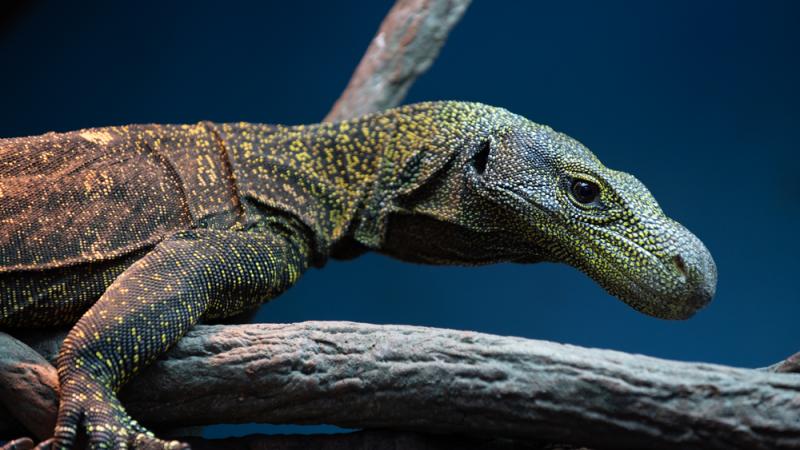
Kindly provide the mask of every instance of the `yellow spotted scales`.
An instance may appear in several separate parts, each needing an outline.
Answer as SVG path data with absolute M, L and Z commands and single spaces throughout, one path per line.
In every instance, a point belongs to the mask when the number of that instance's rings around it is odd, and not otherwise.
M 572 138 L 499 108 L 464 102 L 430 102 L 406 106 L 341 123 L 289 126 L 252 124 L 132 125 L 0 140 L 0 325 L 3 329 L 74 324 L 57 360 L 62 398 L 52 448 L 71 448 L 80 427 L 86 428 L 92 448 L 118 448 L 143 445 L 177 447 L 180 443 L 160 441 L 129 417 L 114 394 L 132 376 L 164 352 L 199 320 L 231 316 L 280 295 L 310 266 L 323 266 L 328 258 L 350 258 L 371 250 L 413 262 L 448 264 L 555 261 L 574 265 L 634 308 L 662 318 L 686 318 L 708 302 L 715 290 L 716 268 L 704 245 L 682 226 L 666 217 L 643 185 L 632 176 L 605 168 L 590 151 Z

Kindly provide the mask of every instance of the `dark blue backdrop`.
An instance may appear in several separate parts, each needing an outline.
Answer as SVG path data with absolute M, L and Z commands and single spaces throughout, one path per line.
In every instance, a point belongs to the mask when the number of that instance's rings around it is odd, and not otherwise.
M 712 251 L 719 268 L 718 294 L 711 305 L 687 322 L 669 322 L 643 316 L 607 295 L 578 271 L 560 265 L 501 265 L 479 268 L 430 267 L 405 264 L 374 255 L 310 271 L 295 288 L 260 311 L 259 321 L 293 322 L 313 319 L 415 324 L 529 337 L 685 360 L 698 360 L 743 366 L 766 366 L 800 349 L 800 306 L 796 284 L 800 213 L 797 142 L 800 96 L 800 2 L 584 1 L 495 2 L 478 0 L 471 6 L 431 70 L 416 83 L 407 100 L 456 99 L 480 101 L 504 107 L 583 140 L 608 166 L 634 173 L 650 188 L 666 212 L 696 233 Z M 320 121 L 340 93 L 391 2 L 223 2 L 75 2 L 37 1 L 0 25 L 0 137 L 136 122 L 248 121 L 295 124 Z

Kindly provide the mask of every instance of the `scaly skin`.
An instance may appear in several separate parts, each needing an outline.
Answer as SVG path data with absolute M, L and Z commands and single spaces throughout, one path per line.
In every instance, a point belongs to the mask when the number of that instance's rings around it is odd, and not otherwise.
M 91 448 L 180 447 L 180 443 L 160 441 L 127 415 L 114 394 L 128 379 L 165 351 L 199 320 L 234 315 L 277 296 L 294 283 L 308 266 L 322 266 L 328 258 L 350 258 L 371 250 L 413 262 L 468 265 L 498 262 L 565 262 L 585 272 L 613 294 L 644 313 L 668 319 L 686 319 L 710 300 L 716 285 L 716 268 L 707 250 L 693 234 L 665 216 L 645 187 L 630 175 L 605 168 L 589 150 L 575 140 L 502 109 L 474 103 L 436 102 L 406 106 L 342 123 L 287 127 L 244 123 L 115 127 L 0 141 L 0 326 L 7 328 L 76 323 L 64 343 L 58 363 L 62 392 L 55 437 L 44 446 L 70 449 L 81 426 L 87 431 Z

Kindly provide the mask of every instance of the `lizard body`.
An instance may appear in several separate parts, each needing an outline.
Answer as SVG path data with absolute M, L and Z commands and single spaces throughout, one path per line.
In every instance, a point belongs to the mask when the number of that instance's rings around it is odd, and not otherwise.
M 62 394 L 53 447 L 70 448 L 81 426 L 87 430 L 91 446 L 178 445 L 158 440 L 126 414 L 114 393 L 132 376 L 165 351 L 199 320 L 234 315 L 279 295 L 312 266 L 323 266 L 328 258 L 350 258 L 371 250 L 412 262 L 473 265 L 504 261 L 523 262 L 551 261 L 572 264 L 636 309 L 663 318 L 687 318 L 709 301 L 715 291 L 716 267 L 704 245 L 681 225 L 666 217 L 645 187 L 632 176 L 605 168 L 589 150 L 573 139 L 500 108 L 464 102 L 430 102 L 406 106 L 340 123 L 291 126 L 250 124 L 136 125 L 0 140 L 0 328 L 74 324 L 61 350 L 58 365 Z

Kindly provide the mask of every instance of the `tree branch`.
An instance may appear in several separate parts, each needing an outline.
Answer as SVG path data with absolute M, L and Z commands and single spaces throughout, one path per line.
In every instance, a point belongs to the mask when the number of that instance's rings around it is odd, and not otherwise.
M 58 400 L 56 393 L 59 384 L 56 369 L 36 351 L 7 334 L 0 332 L 0 375 L 0 398 L 5 407 L 0 409 L 0 432 L 15 430 L 20 422 L 38 438 L 43 439 L 52 435 L 58 406 Z M 59 335 L 54 339 L 45 339 L 59 346 L 63 336 Z M 12 410 L 16 420 L 12 421 L 7 418 L 8 410 Z
M 330 122 L 347 119 L 393 107 L 400 103 L 417 77 L 426 71 L 436 58 L 450 31 L 460 19 L 471 0 L 398 0 L 384 20 L 349 82 L 348 86 L 325 119 Z
M 231 423 L 263 422 L 268 423 L 332 424 L 350 428 L 374 428 L 562 442 L 601 447 L 648 448 L 790 449 L 800 447 L 800 376 L 707 364 L 676 362 L 618 352 L 470 332 L 406 326 L 381 326 L 343 322 L 307 322 L 287 325 L 267 324 L 195 327 L 164 357 L 137 377 L 121 392 L 121 399 L 133 416 L 154 426 L 173 427 L 218 423 L 221 417 Z

